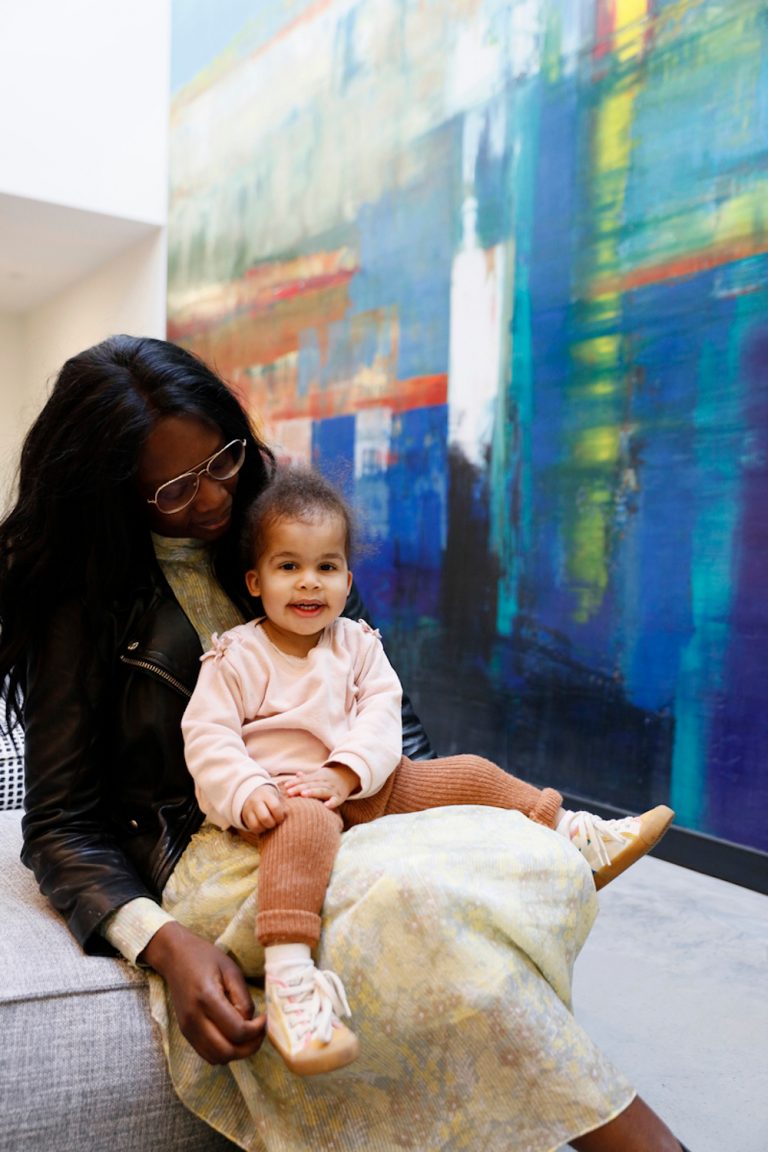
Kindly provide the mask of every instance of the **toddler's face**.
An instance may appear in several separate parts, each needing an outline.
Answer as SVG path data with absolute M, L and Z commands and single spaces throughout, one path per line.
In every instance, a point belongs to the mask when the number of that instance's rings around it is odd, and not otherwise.
M 306 521 L 283 519 L 276 521 L 268 531 L 264 549 L 254 568 L 246 572 L 246 584 L 251 595 L 260 597 L 267 620 L 267 631 L 274 643 L 305 655 L 316 644 L 322 630 L 342 613 L 353 577 L 347 564 L 344 521 L 340 515 L 324 515 L 321 519 Z

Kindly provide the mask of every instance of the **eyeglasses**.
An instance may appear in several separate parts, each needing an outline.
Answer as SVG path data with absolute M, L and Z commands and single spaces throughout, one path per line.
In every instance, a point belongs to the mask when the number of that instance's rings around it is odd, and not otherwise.
M 246 440 L 236 438 L 220 449 L 197 467 L 159 486 L 153 498 L 146 501 L 155 505 L 160 513 L 171 514 L 181 511 L 195 500 L 199 487 L 201 475 L 205 474 L 215 481 L 220 482 L 230 479 L 238 473 L 244 463 L 246 447 Z

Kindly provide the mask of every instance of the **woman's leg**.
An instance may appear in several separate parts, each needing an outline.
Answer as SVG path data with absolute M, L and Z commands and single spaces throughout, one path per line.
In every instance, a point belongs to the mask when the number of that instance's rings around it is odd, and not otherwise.
M 507 773 L 491 762 L 475 755 L 460 755 L 443 759 L 412 761 L 404 757 L 381 791 L 371 798 L 347 801 L 340 809 L 346 826 L 368 822 L 384 815 L 409 813 L 447 805 L 480 805 L 520 811 L 535 822 L 554 829 L 575 845 L 592 869 L 596 888 L 604 887 L 654 847 L 671 823 L 674 813 L 668 806 L 658 806 L 640 816 L 614 820 L 604 820 L 589 813 L 568 813 L 561 808 L 562 796 L 552 788 L 539 789 Z
M 409 813 L 442 806 L 461 805 L 479 805 L 520 811 L 536 822 L 553 827 L 562 802 L 561 795 L 551 788 L 541 790 L 505 772 L 492 762 L 474 755 L 460 755 L 438 759 L 412 761 L 404 757 L 381 791 L 375 795 L 361 800 L 349 800 L 340 808 L 346 826 L 368 822 L 384 815 Z
M 635 1097 L 631 1104 L 615 1119 L 586 1135 L 572 1141 L 570 1146 L 578 1152 L 681 1152 L 682 1146 L 667 1127 L 640 1097 Z
M 339 847 L 342 823 L 338 814 L 315 799 L 286 798 L 287 814 L 281 824 L 260 836 L 259 845 L 261 853 L 258 896 L 259 910 L 256 919 L 256 931 L 259 941 L 265 946 L 283 942 L 304 943 L 315 948 L 320 936 L 321 912 L 332 869 Z

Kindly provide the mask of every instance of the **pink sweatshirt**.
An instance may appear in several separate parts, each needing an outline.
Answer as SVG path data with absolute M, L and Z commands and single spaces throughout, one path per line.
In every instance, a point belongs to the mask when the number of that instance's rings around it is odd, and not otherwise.
M 340 618 L 324 630 L 316 647 L 304 659 L 283 654 L 271 643 L 258 621 L 252 621 L 213 638 L 214 647 L 202 657 L 200 676 L 182 722 L 187 765 L 195 781 L 198 804 L 210 820 L 222 828 L 243 828 L 241 813 L 246 798 L 256 788 L 302 768 L 320 766 L 331 761 L 346 765 L 358 775 L 361 787 L 350 800 L 376 794 L 398 764 L 402 754 L 401 686 L 377 634 L 366 623 Z

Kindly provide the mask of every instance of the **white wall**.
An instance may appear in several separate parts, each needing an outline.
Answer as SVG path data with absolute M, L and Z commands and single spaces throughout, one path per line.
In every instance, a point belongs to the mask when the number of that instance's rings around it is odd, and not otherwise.
M 0 315 L 0 509 L 7 505 L 21 439 L 46 397 L 57 370 L 67 357 L 115 332 L 165 336 L 165 314 L 170 48 L 170 0 L 1 0 L 0 19 L 0 191 L 17 214 L 28 203 L 29 247 L 0 243 L 0 276 L 28 282 L 39 266 L 41 248 L 57 258 L 57 294 L 41 290 L 25 311 Z M 104 258 L 95 268 L 83 258 L 87 242 L 53 244 L 49 233 L 43 245 L 36 227 L 42 201 L 91 213 Z M 2 219 L 3 201 L 0 194 L 0 234 L 19 239 L 18 217 Z M 122 221 L 140 221 L 143 238 L 128 246 Z M 62 281 L 62 260 L 71 259 Z M 67 214 L 61 212 L 65 232 Z
M 0 8 L 0 106 L 3 110 L 0 186 L 2 192 L 161 224 L 165 221 L 167 193 L 166 163 L 169 86 L 170 0 L 4 0 Z
M 22 319 L 22 342 L 25 356 L 24 373 L 25 394 L 20 410 L 22 425 L 28 424 L 47 395 L 56 373 L 68 356 L 116 332 L 161 336 L 165 336 L 165 282 L 166 248 L 164 233 L 158 229 L 158 234 L 132 248 L 48 303 L 29 313 Z
M 12 493 L 11 484 L 23 436 L 46 399 L 59 368 L 69 356 L 112 334 L 120 332 L 165 337 L 166 238 L 164 229 L 157 229 L 156 234 L 134 246 L 40 307 L 20 316 L 0 316 L 0 508 L 5 507 Z

